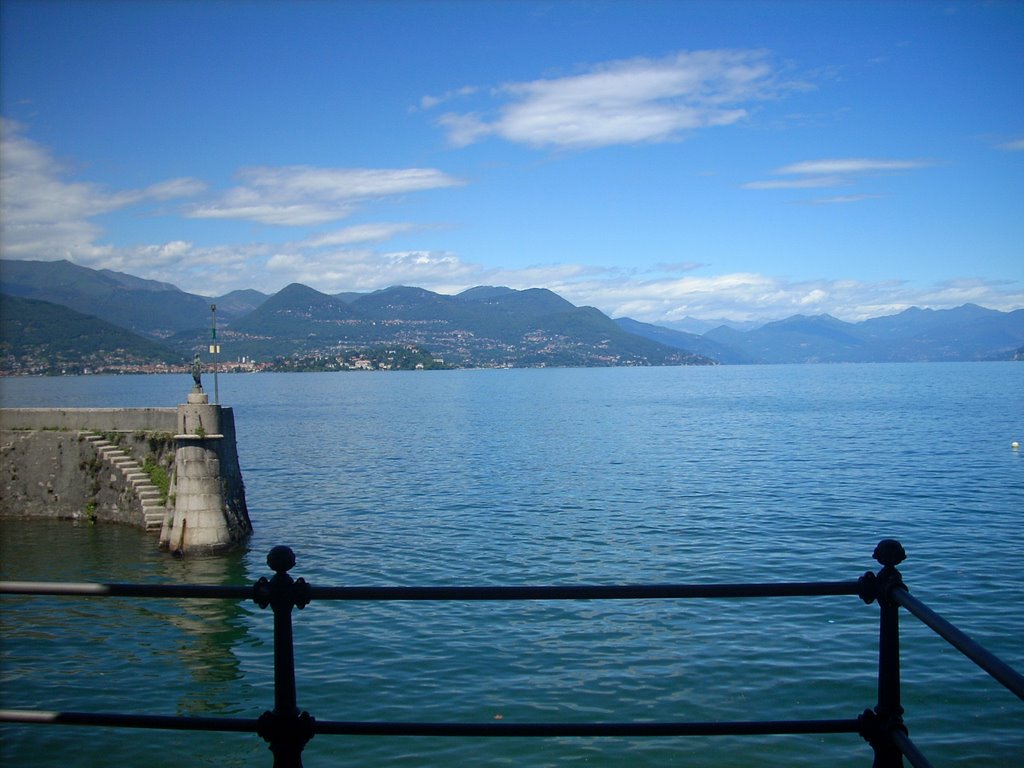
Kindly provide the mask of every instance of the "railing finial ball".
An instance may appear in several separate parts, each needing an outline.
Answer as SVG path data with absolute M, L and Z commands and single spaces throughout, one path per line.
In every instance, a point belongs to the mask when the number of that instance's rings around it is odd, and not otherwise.
M 899 541 L 892 539 L 883 539 L 876 547 L 873 554 L 873 558 L 883 566 L 895 567 L 906 559 L 906 553 L 902 545 Z
M 276 573 L 285 573 L 296 565 L 296 558 L 294 552 L 287 546 L 280 545 L 272 548 L 267 556 L 267 565 Z

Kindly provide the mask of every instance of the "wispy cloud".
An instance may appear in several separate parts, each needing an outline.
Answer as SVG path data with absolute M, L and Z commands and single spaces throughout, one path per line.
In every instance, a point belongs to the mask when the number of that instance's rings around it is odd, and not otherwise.
M 703 275 L 691 274 L 701 265 L 681 264 L 674 275 L 668 264 L 654 268 L 665 275 L 652 278 L 650 269 L 637 274 L 629 270 L 574 263 L 542 264 L 516 269 L 488 268 L 446 251 L 379 252 L 371 249 L 347 249 L 325 253 L 305 251 L 274 261 L 275 280 L 282 285 L 295 279 L 329 294 L 345 290 L 368 291 L 396 284 L 415 285 L 449 295 L 477 285 L 502 285 L 517 289 L 547 287 L 579 306 L 594 306 L 612 317 L 627 317 L 658 324 L 672 324 L 689 316 L 701 318 L 728 318 L 738 321 L 769 321 L 797 314 L 829 314 L 850 322 L 901 311 L 912 306 L 947 308 L 970 302 L 1006 311 L 1024 306 L 1024 284 L 962 278 L 924 286 L 897 280 L 865 281 L 845 279 L 793 280 L 752 272 Z
M 575 303 L 594 305 L 613 317 L 628 317 L 657 324 L 671 324 L 687 317 L 708 318 L 728 318 L 738 321 L 767 321 L 799 314 L 829 314 L 850 322 L 899 312 L 910 307 L 950 308 L 969 302 L 1006 311 L 1024 306 L 1024 288 L 1021 284 L 975 279 L 960 279 L 924 286 L 893 280 L 884 281 L 830 280 L 793 281 L 756 273 L 732 273 L 722 275 L 681 277 L 642 281 L 616 279 L 612 276 L 550 283 L 549 287 Z
M 22 126 L 9 120 L 1 120 L 0 128 L 0 245 L 5 256 L 17 258 L 63 258 L 98 257 L 110 249 L 95 242 L 103 233 L 102 228 L 92 221 L 93 217 L 155 200 L 162 201 L 199 194 L 206 185 L 197 179 L 182 178 L 163 181 L 143 189 L 112 191 L 97 183 L 69 180 L 67 171 L 52 155 L 48 149 L 26 137 Z
M 375 199 L 395 197 L 414 192 L 456 186 L 464 182 L 434 168 L 374 169 L 325 168 L 306 166 L 286 166 L 282 167 L 256 167 L 244 169 L 238 174 L 242 184 L 229 190 L 218 199 L 192 207 L 186 214 L 192 218 L 238 219 L 283 226 L 308 226 L 347 218 L 361 204 Z
M 1012 140 L 996 145 L 1001 149 L 1007 151 L 1024 151 L 1024 138 L 1020 138 Z
M 433 109 L 439 105 L 455 99 L 462 98 L 476 94 L 480 89 L 474 86 L 465 86 L 460 88 L 448 91 L 439 96 L 426 95 L 421 98 L 418 108 L 424 110 Z
M 798 189 L 832 187 L 839 186 L 847 182 L 845 177 L 833 175 L 817 176 L 807 178 L 789 179 L 777 179 L 749 182 L 742 185 L 742 189 Z
M 654 269 L 661 272 L 670 273 L 685 273 L 697 270 L 708 265 L 698 262 L 684 261 L 686 262 L 661 263 L 654 265 Z
M 210 295 L 244 286 L 272 292 L 295 279 L 317 287 L 328 281 L 334 290 L 366 290 L 422 278 L 448 285 L 480 270 L 463 266 L 452 254 L 429 251 L 383 253 L 375 247 L 399 235 L 424 228 L 404 221 L 363 223 L 277 245 L 263 242 L 199 245 L 182 238 L 167 242 L 117 246 L 103 242 L 106 232 L 94 218 L 140 205 L 177 199 L 186 201 L 185 216 L 204 218 L 238 218 L 291 225 L 320 224 L 381 200 L 392 201 L 410 193 L 456 185 L 463 182 L 434 169 L 343 169 L 296 167 L 244 169 L 239 175 L 243 184 L 207 202 L 188 202 L 206 194 L 207 184 L 192 178 L 167 179 L 141 189 L 111 190 L 99 184 L 74 179 L 47 148 L 26 137 L 20 125 L 4 120 L 0 159 L 0 246 L 3 257 L 46 260 L 64 258 L 92 268 L 116 270 L 171 283 L 189 291 Z
M 852 158 L 829 159 L 799 162 L 778 169 L 773 172 L 782 175 L 794 175 L 843 174 L 848 175 L 878 172 L 916 169 L 926 167 L 935 163 L 924 160 L 908 160 Z
M 776 178 L 747 182 L 741 185 L 742 189 L 758 190 L 799 189 L 826 188 L 852 185 L 865 178 L 893 172 L 918 170 L 935 165 L 935 161 L 920 159 L 832 158 L 797 162 L 776 169 L 771 172 Z M 879 197 L 881 195 L 862 193 L 822 198 L 805 202 L 823 204 L 846 204 Z
M 202 194 L 207 188 L 206 183 L 195 178 L 180 178 L 169 180 L 152 185 L 142 190 L 141 197 L 158 200 L 168 200 L 182 198 L 190 198 Z
M 296 247 L 277 252 L 265 261 L 264 290 L 273 291 L 287 283 L 300 282 L 326 293 L 335 293 L 343 291 L 370 291 L 399 284 L 420 286 L 443 293 L 454 292 L 478 283 L 486 271 L 477 265 L 467 264 L 455 254 L 445 251 L 420 250 L 385 252 L 370 248 L 347 248 L 328 251 L 312 250 Z
M 971 301 L 1001 310 L 1024 306 L 1022 284 L 961 278 L 923 287 L 896 281 L 868 282 L 849 280 L 792 281 L 758 273 L 703 274 L 711 267 L 691 262 L 613 269 L 577 262 L 537 264 L 521 268 L 489 267 L 450 250 L 387 245 L 390 239 L 419 232 L 424 225 L 405 222 L 366 222 L 312 235 L 305 231 L 285 243 L 258 242 L 206 245 L 179 238 L 167 242 L 118 247 L 103 242 L 104 231 L 93 218 L 135 206 L 205 194 L 206 184 L 196 179 L 169 179 L 140 189 L 112 190 L 95 183 L 76 180 L 44 147 L 26 138 L 18 125 L 4 121 L 0 153 L 3 255 L 10 258 L 48 259 L 67 258 L 89 267 L 113 269 L 174 284 L 187 291 L 215 296 L 243 286 L 271 293 L 296 280 L 324 292 L 373 290 L 395 284 L 410 284 L 449 294 L 480 284 L 551 288 L 576 304 L 595 306 L 612 316 L 629 316 L 648 322 L 669 323 L 687 316 L 755 320 L 777 319 L 795 313 L 829 313 L 848 321 L 897 312 L 910 306 L 949 307 Z M 289 219 L 288 206 L 349 210 L 417 191 L 443 188 L 462 182 L 434 169 L 335 169 L 290 167 L 249 169 L 240 174 L 241 186 L 205 205 L 220 206 L 225 217 L 234 193 L 239 204 L 272 212 L 283 221 L 320 220 L 308 211 Z M 928 161 L 854 158 L 799 162 L 777 169 L 774 181 L 812 180 L 812 186 L 922 168 Z M 869 196 L 855 193 L 817 201 L 843 203 Z
M 321 234 L 307 239 L 302 243 L 309 247 L 315 248 L 345 246 L 360 243 L 378 242 L 388 240 L 400 234 L 413 230 L 415 226 L 409 223 L 390 223 L 381 222 L 356 225 L 332 232 Z
M 847 279 L 793 280 L 753 272 L 701 275 L 689 274 L 651 278 L 621 270 L 576 263 L 544 264 L 515 269 L 486 267 L 448 251 L 415 250 L 386 252 L 371 248 L 309 250 L 295 244 L 276 250 L 256 245 L 230 253 L 193 248 L 187 256 L 193 264 L 216 263 L 207 270 L 198 265 L 190 283 L 181 284 L 182 271 L 151 273 L 149 278 L 169 279 L 187 290 L 212 295 L 237 288 L 241 273 L 244 284 L 271 293 L 292 282 L 300 282 L 326 293 L 375 290 L 397 284 L 415 285 L 444 294 L 454 294 L 476 285 L 502 285 L 517 289 L 544 287 L 552 290 L 579 306 L 593 306 L 612 317 L 630 317 L 645 322 L 670 325 L 687 317 L 766 322 L 798 314 L 829 314 L 851 322 L 902 311 L 910 306 L 948 308 L 971 302 L 1003 311 L 1024 307 L 1024 284 L 963 278 L 924 286 L 897 280 L 865 281 Z M 229 281 L 225 276 L 225 263 L 235 272 Z
M 694 130 L 737 123 L 748 117 L 752 103 L 775 96 L 804 84 L 783 81 L 768 54 L 762 51 L 730 50 L 682 52 L 662 59 L 639 58 L 602 63 L 581 73 L 565 77 L 504 84 L 493 91 L 493 96 L 506 101 L 495 114 L 446 112 L 438 120 L 455 146 L 466 146 L 490 135 L 535 147 L 585 149 L 611 145 L 673 141 Z

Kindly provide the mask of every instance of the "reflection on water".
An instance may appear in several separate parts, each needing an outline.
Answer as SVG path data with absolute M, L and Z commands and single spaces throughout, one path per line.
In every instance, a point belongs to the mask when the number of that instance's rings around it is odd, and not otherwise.
M 188 691 L 180 705 L 180 714 L 233 714 L 238 708 L 224 697 L 229 687 L 223 684 L 242 679 L 241 664 L 232 649 L 246 639 L 247 629 L 244 619 L 247 614 L 241 603 L 234 600 L 196 599 L 174 602 L 173 610 L 165 612 L 163 618 L 183 632 L 174 661 L 191 676 L 197 685 Z M 243 560 L 239 552 L 224 556 L 177 559 L 165 558 L 157 560 L 156 580 L 165 583 L 237 585 L 246 583 Z
M 292 575 L 319 585 L 725 582 L 854 578 L 873 566 L 869 555 L 880 537 L 902 538 L 910 557 L 902 570 L 912 591 L 1017 668 L 1024 666 L 1021 453 L 1008 449 L 1024 416 L 1024 365 L 806 366 L 521 371 L 362 376 L 305 374 L 226 377 L 222 385 L 237 413 L 240 457 L 256 529 L 250 551 L 211 560 L 172 560 L 135 529 L 46 523 L 0 526 L 0 571 L 5 579 L 243 583 L 269 573 L 263 558 L 273 545 L 288 544 L 299 558 Z M 636 719 L 853 717 L 873 702 L 877 663 L 877 608 L 854 598 L 829 600 L 530 605 L 314 603 L 294 615 L 299 706 L 321 719 L 483 720 Z M 2 599 L 0 706 L 257 716 L 273 702 L 272 617 L 248 601 Z M 306 749 L 308 766 L 559 766 L 577 762 L 604 768 L 676 765 L 858 768 L 870 762 L 870 749 L 856 734 L 847 736 L 640 740 L 527 740 L 315 738 Z M 1017 766 L 1024 748 L 1020 703 L 917 622 L 907 620 L 900 639 L 910 734 L 937 766 Z M 270 754 L 256 736 L 4 726 L 0 765 L 91 766 L 270 765 Z M 171 377 L 1 382 L 8 405 L 148 405 L 172 403 L 180 388 Z
M 3 704 L 8 707 L 59 708 L 45 682 L 48 677 L 98 688 L 102 704 L 89 705 L 95 709 L 198 715 L 238 713 L 243 669 L 235 648 L 248 643 L 247 607 L 235 600 L 215 600 L 26 597 L 4 598 L 2 618 Z M 156 551 L 154 537 L 124 526 L 42 521 L 7 521 L 0 524 L 0 579 L 11 580 L 121 582 L 235 585 L 247 583 L 242 553 L 218 557 L 175 559 Z M 107 680 L 131 680 L 127 688 L 111 687 Z M 141 708 L 142 690 L 153 694 Z

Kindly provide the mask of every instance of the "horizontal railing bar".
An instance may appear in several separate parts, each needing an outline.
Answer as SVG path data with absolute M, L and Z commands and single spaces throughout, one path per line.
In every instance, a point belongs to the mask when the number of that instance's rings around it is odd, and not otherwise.
M 890 594 L 892 599 L 920 620 L 1018 697 L 1024 700 L 1024 675 L 1022 675 L 909 593 L 906 589 L 893 589 Z
M 229 718 L 140 715 L 120 713 L 99 713 L 65 712 L 34 710 L 0 710 L 0 722 L 15 723 L 115 727 L 151 729 L 256 733 L 258 720 L 251 718 Z
M 913 768 L 934 768 L 923 754 L 904 732 L 900 730 L 893 730 L 890 735 L 902 753 L 910 762 Z
M 858 595 L 858 581 L 710 584 L 596 585 L 542 586 L 437 586 L 430 587 L 398 586 L 310 587 L 310 597 L 317 600 L 382 601 L 506 601 L 531 600 L 737 598 L 827 596 Z M 50 582 L 0 581 L 0 594 L 102 597 L 196 598 L 253 599 L 253 586 L 186 585 Z
M 187 598 L 252 599 L 254 586 L 140 584 L 10 581 L 0 582 L 0 594 L 15 594 L 61 596 L 110 597 Z
M 781 721 L 681 722 L 591 723 L 512 723 L 506 722 L 482 723 L 377 722 L 315 721 L 314 730 L 316 734 L 383 736 L 502 737 L 643 737 L 802 734 L 859 733 L 859 721 L 855 719 L 838 720 Z
M 858 595 L 859 584 L 855 581 L 831 582 L 723 584 L 688 584 L 535 586 L 466 586 L 406 587 L 395 586 L 373 587 L 311 587 L 310 595 L 313 600 L 384 601 L 498 601 L 545 600 L 727 598 Z
M 455 737 L 635 737 L 855 733 L 861 728 L 858 719 L 824 720 L 677 722 L 520 723 L 508 722 L 476 723 L 352 721 L 313 720 L 314 733 L 328 735 L 446 736 Z M 29 710 L 0 710 L 0 722 L 28 724 L 69 725 L 257 733 L 257 719 L 139 715 L 120 713 L 94 713 Z

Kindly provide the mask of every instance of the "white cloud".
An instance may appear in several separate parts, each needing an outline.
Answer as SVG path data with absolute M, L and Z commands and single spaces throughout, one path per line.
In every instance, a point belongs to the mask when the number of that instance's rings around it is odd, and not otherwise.
M 159 200 L 194 197 L 204 192 L 208 186 L 203 182 L 192 178 L 180 178 L 169 180 L 152 185 L 143 191 L 143 196 Z
M 421 99 L 419 105 L 419 109 L 426 110 L 432 109 L 441 104 L 455 99 L 473 95 L 479 90 L 476 86 L 465 86 L 460 88 L 451 90 L 446 92 L 440 96 L 425 95 Z
M 772 173 L 777 176 L 790 177 L 747 182 L 741 185 L 741 189 L 758 190 L 802 189 L 836 187 L 852 185 L 864 178 L 890 172 L 916 170 L 936 165 L 934 161 L 917 159 L 843 158 L 833 158 L 798 162 L 775 169 Z M 880 197 L 876 194 L 855 194 L 836 196 L 807 201 L 816 204 L 844 204 Z
M 266 261 L 266 269 L 273 272 L 285 272 L 289 273 L 304 270 L 308 268 L 307 260 L 298 254 L 292 253 L 276 253 Z M 290 279 L 289 282 L 297 282 Z
M 494 285 L 501 285 L 520 290 L 537 287 L 549 288 L 557 291 L 556 286 L 565 286 L 572 285 L 573 281 L 587 277 L 605 274 L 610 270 L 589 267 L 585 265 L 570 263 L 538 265 L 515 269 L 491 269 L 478 284 L 484 283 Z M 467 284 L 464 288 L 473 287 Z
M 845 177 L 829 175 L 806 178 L 769 180 L 749 182 L 742 185 L 742 189 L 789 189 L 816 188 L 840 186 L 846 182 Z
M 315 236 L 303 241 L 304 245 L 315 248 L 326 247 L 332 247 L 362 243 L 385 241 L 397 235 L 410 231 L 416 226 L 409 223 L 385 223 L 371 223 L 351 226 L 343 229 Z
M 902 160 L 858 158 L 846 158 L 844 159 L 829 159 L 799 162 L 777 169 L 773 173 L 782 175 L 835 174 L 857 174 L 882 171 L 911 170 L 926 167 L 934 163 L 923 160 Z
M 238 174 L 243 184 L 224 193 L 220 199 L 190 208 L 188 215 L 195 218 L 239 219 L 284 226 L 306 226 L 339 220 L 350 215 L 358 205 L 376 199 L 394 197 L 414 192 L 456 186 L 463 182 L 438 170 L 429 168 L 385 169 L 365 169 L 323 168 L 307 166 L 286 166 L 282 167 L 256 167 L 244 169 Z
M 115 249 L 95 243 L 104 232 L 91 218 L 152 200 L 165 200 L 194 194 L 204 188 L 201 181 L 183 178 L 164 181 L 144 189 L 111 191 L 98 183 L 66 180 L 66 169 L 55 160 L 49 150 L 24 136 L 22 125 L 3 119 L 0 124 L 0 249 L 7 258 L 50 259 L 65 258 L 87 264 L 109 266 L 105 261 Z
M 613 317 L 628 317 L 657 324 L 671 324 L 687 317 L 706 318 L 727 318 L 738 321 L 767 321 L 799 314 L 829 314 L 851 322 L 902 311 L 910 307 L 950 308 L 969 302 L 1004 311 L 1024 307 L 1024 286 L 1018 283 L 1003 283 L 974 279 L 948 281 L 929 286 L 912 285 L 901 281 L 881 281 L 831 280 L 794 281 L 753 273 L 734 273 L 707 277 L 695 276 L 642 281 L 617 279 L 613 276 L 560 283 L 548 283 L 549 287 L 574 303 L 593 305 Z
M 463 147 L 489 135 L 536 147 L 583 149 L 611 145 L 675 140 L 691 130 L 737 123 L 748 116 L 750 103 L 773 97 L 802 84 L 781 82 L 767 54 L 761 51 L 714 50 L 678 53 L 662 59 L 637 58 L 604 63 L 578 75 L 506 84 L 494 92 L 508 101 L 492 119 L 477 113 L 446 113 L 437 122 L 447 129 L 451 143 Z
M 464 267 L 453 255 L 427 251 L 386 255 L 370 249 L 352 249 L 354 245 L 379 243 L 421 226 L 403 222 L 364 223 L 284 244 L 246 243 L 198 246 L 181 238 L 164 243 L 117 246 L 101 242 L 105 232 L 93 218 L 141 204 L 199 195 L 207 189 L 203 182 L 189 178 L 168 179 L 141 189 L 111 191 L 97 183 L 73 180 L 47 149 L 24 136 L 20 125 L 4 120 L 0 158 L 2 162 L 2 228 L 0 232 L 3 257 L 46 260 L 64 258 L 92 268 L 122 271 L 138 276 L 172 283 L 188 291 L 214 296 L 244 286 L 274 293 L 288 282 L 299 281 L 318 288 L 328 279 L 336 290 L 363 290 L 401 282 L 436 279 L 448 285 L 447 277 L 456 273 L 462 279 L 478 269 Z M 241 185 L 202 205 L 191 204 L 186 215 L 211 218 L 239 218 L 291 225 L 324 223 L 379 200 L 392 200 L 408 193 L 452 186 L 463 182 L 430 168 L 382 169 L 338 169 L 291 166 L 248 168 L 239 173 Z
M 457 255 L 443 251 L 412 251 L 382 252 L 371 249 L 310 250 L 296 243 L 292 250 L 287 249 L 275 252 L 265 263 L 264 269 L 258 273 L 259 284 L 254 287 L 269 293 L 275 292 L 288 283 L 299 282 L 325 293 L 336 293 L 346 291 L 366 292 L 400 284 L 417 286 L 443 293 L 454 292 L 479 283 L 478 278 L 485 273 L 480 267 L 462 262 Z
M 1024 151 L 1024 137 L 999 144 L 998 148 L 1008 151 Z
M 438 118 L 437 123 L 447 129 L 449 141 L 456 147 L 463 147 L 473 143 L 494 131 L 478 113 L 461 114 L 447 113 Z
M 517 289 L 546 287 L 579 306 L 594 306 L 612 317 L 627 317 L 656 324 L 672 324 L 688 317 L 767 322 L 797 314 L 829 314 L 850 322 L 899 312 L 911 306 L 948 308 L 971 302 L 1003 311 L 1024 307 L 1024 285 L 966 278 L 922 286 L 899 281 L 817 280 L 794 281 L 757 273 L 731 273 L 718 275 L 670 274 L 662 278 L 640 278 L 626 271 L 569 263 L 531 266 L 519 269 L 488 268 L 446 251 L 414 250 L 383 252 L 371 248 L 313 249 L 297 243 L 273 250 L 258 245 L 235 249 L 191 249 L 185 258 L 189 269 L 160 270 L 144 276 L 169 281 L 186 290 L 212 296 L 245 286 L 272 293 L 295 281 L 325 293 L 348 291 L 368 292 L 394 285 L 413 285 L 450 296 L 476 285 L 502 285 Z
M 292 281 L 329 293 L 373 290 L 396 284 L 416 285 L 450 295 L 476 285 L 505 285 L 514 288 L 548 287 L 578 305 L 595 306 L 611 316 L 629 316 L 649 322 L 669 323 L 687 316 L 760 320 L 826 312 L 849 321 L 896 312 L 913 305 L 942 308 L 970 301 L 1004 311 L 1024 306 L 1022 285 L 963 278 L 923 287 L 897 282 L 863 282 L 848 280 L 791 281 L 753 273 L 699 275 L 708 266 L 686 262 L 623 270 L 600 268 L 580 263 L 540 264 L 517 269 L 484 266 L 450 251 L 425 249 L 384 250 L 379 244 L 395 236 L 416 231 L 421 225 L 399 222 L 364 223 L 272 245 L 262 242 L 205 245 L 178 238 L 169 242 L 120 247 L 102 243 L 103 230 L 91 218 L 142 204 L 201 194 L 206 186 L 193 178 L 168 179 L 141 189 L 112 190 L 93 182 L 73 180 L 47 149 L 25 137 L 18 125 L 4 121 L 0 154 L 3 256 L 36 259 L 68 258 L 89 267 L 112 269 L 174 284 L 186 291 L 214 296 L 242 287 L 273 293 Z M 210 205 L 251 210 L 284 222 L 319 221 L 324 212 L 346 210 L 410 192 L 445 187 L 462 182 L 432 169 L 375 170 L 288 167 L 248 169 L 241 174 L 241 185 Z M 829 186 L 833 177 L 850 179 L 923 167 L 927 161 L 856 159 L 797 162 L 777 170 L 775 182 L 811 182 L 810 186 Z M 853 194 L 816 202 L 853 202 L 869 195 Z
M 193 244 L 185 241 L 174 241 L 164 244 L 143 246 L 136 251 L 144 257 L 147 263 L 151 265 L 177 265 L 193 251 Z
M 674 273 L 684 273 L 693 271 L 708 265 L 702 263 L 685 261 L 687 262 L 663 263 L 655 264 L 654 269 L 661 272 Z

